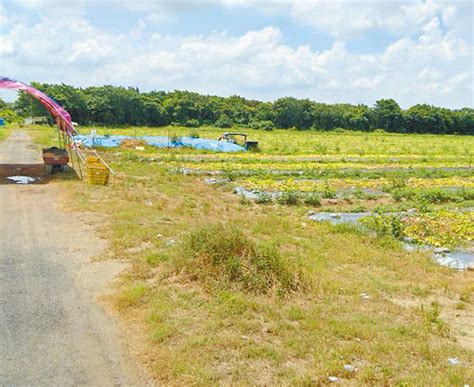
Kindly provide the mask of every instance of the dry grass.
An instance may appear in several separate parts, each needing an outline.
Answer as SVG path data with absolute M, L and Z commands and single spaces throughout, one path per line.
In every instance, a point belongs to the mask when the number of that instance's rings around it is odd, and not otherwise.
M 147 145 L 146 141 L 142 140 L 135 140 L 125 139 L 127 140 L 123 140 L 121 144 L 121 148 L 130 149 L 134 149 L 137 147 L 143 147 L 147 146 Z
M 408 308 L 395 304 L 392 299 L 424 299 L 438 294 L 471 305 L 473 272 L 453 272 L 435 265 L 424 253 L 406 253 L 391 239 L 377 239 L 364 235 L 349 227 L 338 227 L 310 222 L 306 217 L 307 207 L 263 206 L 241 202 L 234 194 L 205 185 L 198 177 L 171 175 L 161 164 L 132 162 L 115 150 L 108 158 L 123 177 L 113 187 L 94 187 L 66 182 L 71 201 L 80 209 L 99 212 L 111 222 L 102 229 L 103 236 L 111 240 L 110 256 L 128 259 L 133 265 L 114 301 L 129 328 L 130 339 L 142 342 L 140 356 L 159 383 L 171 385 L 200 384 L 326 384 L 329 376 L 337 376 L 341 382 L 358 384 L 461 385 L 473 382 L 474 353 L 457 343 L 451 327 L 442 321 L 444 305 L 425 308 Z M 276 293 L 254 292 L 239 286 L 208 286 L 202 272 L 197 276 L 189 276 L 189 270 L 177 271 L 177 259 L 186 255 L 181 246 L 189 236 L 198 234 L 212 222 L 238 227 L 245 239 L 260 244 L 274 246 L 284 261 L 296 263 L 311 283 L 304 291 L 294 292 L 287 298 Z M 461 362 L 456 366 L 450 365 L 447 357 L 457 357 Z M 344 364 L 351 364 L 356 371 L 345 371 Z M 214 283 L 221 278 L 213 272 Z M 369 294 L 369 299 L 361 298 L 361 293 Z M 222 280 L 228 283 L 231 279 L 222 275 Z M 204 266 L 196 266 L 196 270 L 205 270 Z

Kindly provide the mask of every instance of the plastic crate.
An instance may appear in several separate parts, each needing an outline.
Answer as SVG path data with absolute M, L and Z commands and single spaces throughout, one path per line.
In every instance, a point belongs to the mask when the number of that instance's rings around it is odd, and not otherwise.
M 89 184 L 96 185 L 107 185 L 108 183 L 110 174 L 108 169 L 98 158 L 94 157 L 88 157 L 86 161 L 85 170 L 85 176 L 86 180 Z

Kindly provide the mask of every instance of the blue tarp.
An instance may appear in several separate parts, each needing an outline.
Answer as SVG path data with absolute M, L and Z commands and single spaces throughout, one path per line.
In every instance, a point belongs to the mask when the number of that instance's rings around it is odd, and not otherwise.
M 143 136 L 139 137 L 118 135 L 104 136 L 76 135 L 75 137 L 76 141 L 90 147 L 104 147 L 108 148 L 117 147 L 125 140 L 142 140 L 151 146 L 163 148 L 168 147 L 191 147 L 197 149 L 208 150 L 222 152 L 238 152 L 245 151 L 245 148 L 239 145 L 224 141 L 186 137 L 180 137 L 178 141 L 172 142 L 169 140 L 167 136 Z

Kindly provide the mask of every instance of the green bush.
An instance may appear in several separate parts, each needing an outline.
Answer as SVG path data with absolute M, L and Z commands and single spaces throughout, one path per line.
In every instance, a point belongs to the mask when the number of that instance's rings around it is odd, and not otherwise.
M 264 120 L 260 121 L 251 121 L 253 122 L 249 123 L 249 127 L 255 129 L 270 131 L 274 129 L 275 127 L 274 123 L 271 121 L 267 120 Z
M 265 192 L 259 192 L 255 201 L 256 203 L 261 204 L 268 204 L 272 202 L 273 201 L 271 195 Z
M 404 235 L 404 226 L 402 221 L 400 217 L 394 216 L 388 216 L 380 215 L 378 216 L 371 216 L 360 220 L 361 224 L 371 231 L 375 232 L 378 237 L 384 237 L 389 236 L 398 239 L 402 238 Z
M 219 118 L 217 120 L 215 124 L 217 127 L 224 128 L 228 128 L 232 127 L 233 123 L 231 119 L 225 114 L 221 114 Z
M 184 126 L 189 127 L 199 127 L 201 124 L 199 120 L 195 119 L 190 119 L 185 122 Z
M 319 193 L 315 192 L 311 192 L 304 197 L 304 200 L 303 200 L 306 205 L 313 206 L 320 206 L 321 204 L 321 197 Z
M 23 120 L 16 112 L 10 109 L 1 109 L 0 112 L 0 117 L 4 119 L 7 124 L 18 123 L 22 122 Z
M 284 191 L 277 197 L 277 201 L 279 204 L 288 205 L 296 205 L 299 203 L 300 197 L 299 193 L 298 193 L 294 191 Z
M 233 288 L 260 293 L 266 293 L 274 289 L 281 294 L 298 289 L 300 285 L 298 271 L 291 267 L 287 261 L 283 259 L 277 249 L 273 246 L 261 245 L 248 238 L 236 225 L 218 224 L 206 225 L 190 233 L 184 240 L 181 247 L 181 253 L 175 261 L 177 271 L 186 273 L 194 280 L 200 281 L 209 287 L 226 288 Z
M 330 188 L 328 184 L 326 184 L 322 191 L 322 197 L 326 199 L 332 199 L 336 198 L 337 194 L 336 190 Z

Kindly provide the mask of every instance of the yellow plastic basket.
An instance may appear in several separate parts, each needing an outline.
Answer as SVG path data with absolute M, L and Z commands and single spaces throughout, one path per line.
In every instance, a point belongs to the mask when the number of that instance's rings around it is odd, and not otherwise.
M 96 185 L 107 185 L 109 180 L 109 176 L 110 174 L 108 168 L 101 162 L 99 158 L 90 156 L 86 159 L 85 172 L 85 176 L 86 180 L 89 184 Z

